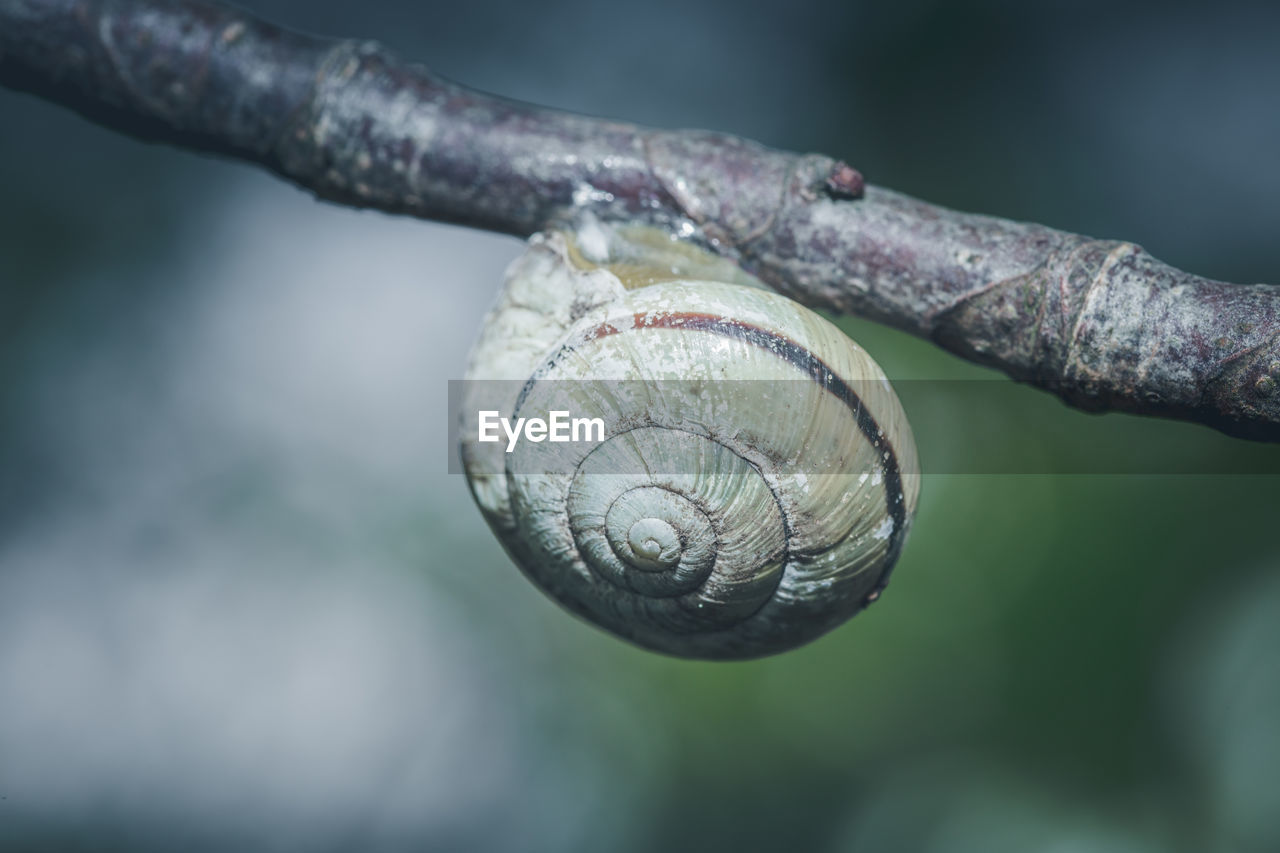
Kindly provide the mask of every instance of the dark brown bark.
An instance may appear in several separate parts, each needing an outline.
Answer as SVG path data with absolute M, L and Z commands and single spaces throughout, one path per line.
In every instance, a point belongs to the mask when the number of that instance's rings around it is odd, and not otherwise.
M 123 133 L 257 162 L 325 199 L 524 236 L 587 211 L 609 221 L 640 221 L 671 228 L 723 253 L 786 294 L 809 305 L 863 315 L 931 339 L 947 349 L 1057 394 L 1072 405 L 1091 410 L 1117 410 L 1197 421 L 1249 438 L 1280 441 L 1280 289 L 1270 285 L 1235 285 L 1199 278 L 1164 265 L 1132 244 L 1096 240 L 1039 226 L 951 211 L 864 183 L 855 169 L 822 155 L 779 152 L 733 137 L 694 131 L 659 131 L 512 102 L 452 84 L 373 45 L 323 39 L 282 30 L 225 7 L 188 0 L 0 0 L 0 83 L 49 98 Z

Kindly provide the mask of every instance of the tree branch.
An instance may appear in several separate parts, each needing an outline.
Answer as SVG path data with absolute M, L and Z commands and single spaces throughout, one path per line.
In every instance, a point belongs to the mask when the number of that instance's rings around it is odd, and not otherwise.
M 1186 274 L 1159 262 L 1133 244 L 1096 240 L 1035 225 L 949 211 L 882 188 L 866 187 L 855 170 L 828 157 L 775 151 L 734 137 L 695 131 L 659 131 L 512 102 L 452 84 L 371 44 L 323 39 L 282 30 L 226 7 L 189 0 L 0 0 L 0 83 L 61 103 L 111 128 L 139 137 L 257 162 L 327 200 L 524 236 L 589 210 L 603 220 L 657 224 L 724 253 L 793 299 L 833 311 L 860 314 L 930 339 L 961 356 L 1002 370 L 1090 411 L 1117 410 L 1197 421 L 1240 436 L 1277 442 L 1280 435 L 1280 287 L 1231 285 Z

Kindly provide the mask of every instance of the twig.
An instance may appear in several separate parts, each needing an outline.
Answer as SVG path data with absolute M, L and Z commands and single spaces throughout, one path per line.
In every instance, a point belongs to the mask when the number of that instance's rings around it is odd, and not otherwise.
M 1039 226 L 951 211 L 863 183 L 860 173 L 832 158 L 775 151 L 734 137 L 695 131 L 659 131 L 525 105 L 457 86 L 372 44 L 330 40 L 285 31 L 223 6 L 191 0 L 0 0 L 0 83 L 61 103 L 109 127 L 138 137 L 253 161 L 331 201 L 526 236 L 588 209 L 603 220 L 655 223 L 720 251 L 791 297 L 814 306 L 866 316 L 928 338 L 954 352 L 1057 394 L 1073 406 L 1186 419 L 1257 440 L 1280 441 L 1280 287 L 1233 285 L 1192 276 L 1160 263 L 1133 244 L 1096 240 Z

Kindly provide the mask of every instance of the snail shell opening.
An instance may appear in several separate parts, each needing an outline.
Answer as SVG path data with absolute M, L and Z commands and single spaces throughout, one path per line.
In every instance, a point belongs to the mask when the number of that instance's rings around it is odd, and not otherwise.
M 803 645 L 843 622 L 879 595 L 905 541 L 918 499 L 919 479 L 915 445 L 901 405 L 880 368 L 857 344 L 816 313 L 759 286 L 722 260 L 682 245 L 673 249 L 603 229 L 585 242 L 563 233 L 537 235 L 514 265 L 471 357 L 465 418 L 487 407 L 515 420 L 562 410 L 603 425 L 595 441 L 481 443 L 473 421 L 462 425 L 462 458 L 474 496 L 495 532 L 527 577 L 565 607 L 624 639 L 660 652 L 696 658 L 751 658 Z

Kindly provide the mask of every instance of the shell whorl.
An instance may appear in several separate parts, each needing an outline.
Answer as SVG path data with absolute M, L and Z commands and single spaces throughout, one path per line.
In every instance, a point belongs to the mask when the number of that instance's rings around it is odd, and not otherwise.
M 603 420 L 604 440 L 579 444 L 524 443 L 512 450 L 473 441 L 474 431 L 463 427 L 462 456 L 473 493 L 491 525 L 522 570 L 553 598 L 594 623 L 647 648 L 691 658 L 750 658 L 789 649 L 827 632 L 879 595 L 909 530 L 919 486 L 914 443 L 900 404 L 877 365 L 832 324 L 707 255 L 642 247 L 650 266 L 634 263 L 635 244 L 608 231 L 606 245 L 557 233 L 537 235 L 508 272 L 506 285 L 473 353 L 468 379 L 509 379 L 497 408 L 517 415 L 557 407 Z M 785 382 L 786 394 L 742 394 L 743 386 L 770 389 Z

